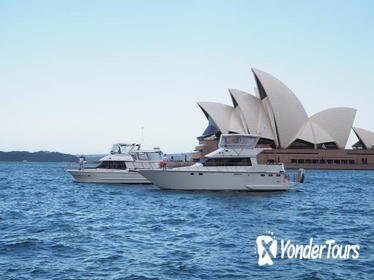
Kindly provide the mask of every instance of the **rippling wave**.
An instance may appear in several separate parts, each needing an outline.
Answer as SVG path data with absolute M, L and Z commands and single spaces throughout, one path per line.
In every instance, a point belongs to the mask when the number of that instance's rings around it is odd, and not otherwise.
M 240 192 L 189 192 L 161 191 L 153 186 L 126 186 L 74 183 L 70 175 L 61 171 L 65 164 L 51 163 L 0 163 L 0 279 L 278 279 L 372 279 L 374 263 L 374 171 L 307 171 L 305 183 L 287 192 L 250 193 Z M 326 240 L 334 239 L 340 244 L 357 244 L 361 246 L 359 260 L 343 260 L 321 259 L 317 260 L 275 259 L 273 266 L 258 266 L 256 252 L 256 237 L 269 231 L 274 232 L 276 238 L 291 240 L 298 244 L 307 244 L 312 236 L 320 244 Z

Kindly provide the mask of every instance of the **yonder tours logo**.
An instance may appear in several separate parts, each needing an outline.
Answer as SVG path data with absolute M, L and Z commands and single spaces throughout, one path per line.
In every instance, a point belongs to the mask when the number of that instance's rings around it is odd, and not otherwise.
M 344 244 L 338 244 L 334 239 L 327 240 L 322 244 L 315 244 L 313 238 L 310 238 L 308 244 L 296 244 L 289 240 L 276 240 L 271 232 L 270 235 L 259 235 L 256 240 L 258 260 L 258 266 L 269 265 L 274 265 L 274 259 L 278 258 L 285 259 L 285 258 L 292 259 L 320 259 L 324 258 L 329 259 L 339 259 L 343 260 L 348 259 L 358 259 L 360 246 L 358 245 Z

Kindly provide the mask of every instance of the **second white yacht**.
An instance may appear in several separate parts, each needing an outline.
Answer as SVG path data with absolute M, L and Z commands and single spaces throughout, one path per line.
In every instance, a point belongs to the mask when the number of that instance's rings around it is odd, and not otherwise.
M 130 184 L 148 184 L 151 182 L 136 171 L 141 169 L 158 168 L 163 157 L 163 153 L 159 148 L 155 148 L 152 150 L 140 150 L 140 144 L 132 143 L 117 143 L 119 144 L 114 144 L 110 154 L 100 159 L 100 164 L 94 168 L 84 168 L 82 163 L 80 169 L 63 169 L 71 174 L 76 182 L 103 183 Z
M 154 184 L 162 189 L 183 190 L 196 190 L 217 191 L 222 190 L 245 191 L 274 191 L 287 190 L 296 185 L 303 182 L 304 178 L 304 171 L 300 170 L 292 180 L 285 172 L 283 163 L 275 164 L 258 164 L 256 157 L 261 152 L 267 149 L 261 148 L 255 148 L 260 136 L 237 134 L 221 135 L 218 149 L 208 155 L 200 162 L 188 167 L 184 167 L 169 169 L 145 170 L 139 170 L 140 173 Z

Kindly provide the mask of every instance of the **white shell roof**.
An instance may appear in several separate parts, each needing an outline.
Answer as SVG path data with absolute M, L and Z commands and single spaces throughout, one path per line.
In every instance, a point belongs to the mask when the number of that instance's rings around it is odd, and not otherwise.
M 299 133 L 295 138 L 296 141 L 296 139 L 300 139 L 308 142 L 314 144 L 319 144 L 331 142 L 335 142 L 335 139 L 331 136 L 321 127 L 318 124 L 314 123 L 312 119 L 308 119 L 305 124 L 303 128 L 301 129 Z
M 368 130 L 356 127 L 353 127 L 353 130 L 360 141 L 361 140 L 366 147 L 366 148 L 371 149 L 374 145 L 374 133 Z
M 207 117 L 210 116 L 213 121 L 222 133 L 228 133 L 231 131 L 239 133 L 244 133 L 245 131 L 242 125 L 238 112 L 234 110 L 234 108 L 230 106 L 224 104 L 212 102 L 198 102 L 198 104 L 201 108 L 207 115 Z
M 276 78 L 269 74 L 257 69 L 251 69 L 254 75 L 257 83 L 255 90 L 257 97 L 242 91 L 235 89 L 228 89 L 234 103 L 234 107 L 223 104 L 211 102 L 198 102 L 199 105 L 209 119 L 213 121 L 215 126 L 224 134 L 231 132 L 241 133 L 258 134 L 263 138 L 274 140 L 277 147 L 284 148 L 288 148 L 297 138 L 313 144 L 319 144 L 331 142 L 335 142 L 339 148 L 345 148 L 355 118 L 356 110 L 351 108 L 341 107 L 324 110 L 309 117 L 304 108 L 296 96 L 289 88 Z M 368 131 L 356 128 L 355 132 L 367 147 L 372 147 L 374 143 L 374 134 Z
M 235 109 L 234 107 L 231 115 L 229 131 L 234 132 L 241 134 L 242 134 L 248 133 L 248 131 L 242 120 L 240 109 L 241 108 L 237 107 Z
M 311 116 L 310 118 L 313 122 L 317 124 L 327 132 L 334 140 L 339 148 L 345 148 L 348 140 L 349 136 L 355 117 L 357 110 L 352 108 L 342 107 L 337 107 L 324 110 Z
M 264 89 L 268 98 L 275 118 L 275 122 L 281 147 L 286 147 L 290 145 L 297 134 L 303 126 L 308 117 L 304 108 L 296 96 L 289 88 L 276 78 L 269 74 L 258 69 L 252 68 L 253 73 L 257 78 Z
M 253 134 L 260 134 L 261 137 L 274 140 L 275 139 L 270 123 L 268 116 L 265 111 L 264 106 L 259 98 L 242 91 L 234 89 L 228 89 L 231 95 L 233 100 L 238 104 L 237 108 L 239 109 L 243 120 L 244 120 L 246 128 L 248 133 Z

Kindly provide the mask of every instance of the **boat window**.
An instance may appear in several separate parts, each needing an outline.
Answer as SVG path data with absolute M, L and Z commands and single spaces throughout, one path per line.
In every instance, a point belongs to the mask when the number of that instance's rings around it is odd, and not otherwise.
M 145 152 L 140 152 L 136 154 L 138 155 L 137 156 L 138 160 L 148 160 L 149 158 L 148 159 L 148 154 Z
M 146 160 L 157 161 L 161 161 L 163 157 L 163 155 L 161 151 L 157 152 L 137 152 L 136 154 L 136 158 L 139 160 Z
M 131 146 L 127 145 L 122 145 L 120 146 L 121 152 L 121 154 L 128 154 L 136 147 L 132 145 Z
M 251 136 L 247 135 L 238 135 L 232 134 L 234 135 L 227 135 L 221 136 L 220 142 L 219 143 L 219 147 L 224 148 L 252 148 L 256 145 L 258 141 L 258 137 Z
M 118 144 L 114 144 L 112 148 L 110 153 L 113 154 L 117 154 L 121 153 L 121 150 L 119 145 Z
M 98 168 L 113 169 L 126 169 L 126 165 L 125 162 L 121 161 L 103 161 L 98 167 Z
M 251 159 L 249 158 L 209 158 L 211 159 L 207 159 L 203 164 L 203 166 L 251 166 Z
M 161 161 L 162 159 L 162 152 L 149 152 L 148 155 L 149 159 L 153 161 Z
M 141 147 L 137 144 L 114 144 L 111 150 L 111 154 L 129 154 L 131 151 L 139 149 Z
M 203 164 L 209 160 L 209 158 L 205 157 L 203 158 L 199 161 L 199 162 Z

